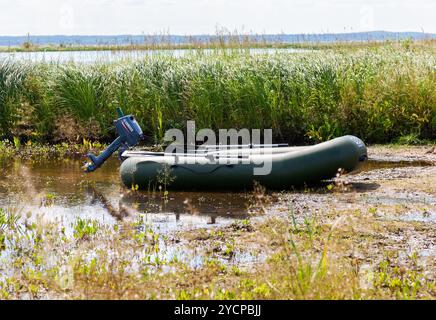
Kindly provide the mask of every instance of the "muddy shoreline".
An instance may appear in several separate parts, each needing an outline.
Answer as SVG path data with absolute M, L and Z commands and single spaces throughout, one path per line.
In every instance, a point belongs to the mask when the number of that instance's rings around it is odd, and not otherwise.
M 19 209 L 6 207 L 0 214 L 6 217 L 17 214 L 16 224 L 0 226 L 5 236 L 0 244 L 0 298 L 193 298 L 231 299 L 322 298 L 336 299 L 411 298 L 434 299 L 436 275 L 436 153 L 433 146 L 408 147 L 402 146 L 373 146 L 368 148 L 370 162 L 356 172 L 338 176 L 332 181 L 313 187 L 283 192 L 269 192 L 261 188 L 244 194 L 182 193 L 173 192 L 152 194 L 117 187 L 118 176 L 109 165 L 94 176 L 76 175 L 77 163 L 67 161 L 62 170 L 54 171 L 49 167 L 29 164 L 25 171 L 19 163 L 8 167 L 9 180 L 21 179 L 25 188 L 15 184 L 0 187 L 0 191 L 26 196 L 14 204 L 23 206 Z
M 354 173 L 336 178 L 332 190 L 318 189 L 272 194 L 273 200 L 268 204 L 264 214 L 252 219 L 251 232 L 240 235 L 238 224 L 223 227 L 221 237 L 217 239 L 213 231 L 195 230 L 179 233 L 178 241 L 185 239 L 185 244 L 191 247 L 203 246 L 210 252 L 222 252 L 225 245 L 232 237 L 238 252 L 255 257 L 272 256 L 275 252 L 274 240 L 263 242 L 256 236 L 250 234 L 256 229 L 261 229 L 277 218 L 290 223 L 290 212 L 297 223 L 303 225 L 305 219 L 315 219 L 319 224 L 331 226 L 340 220 L 340 232 L 335 233 L 339 242 L 347 243 L 347 248 L 334 253 L 336 257 L 352 259 L 367 276 L 362 276 L 362 282 L 367 281 L 385 259 L 391 261 L 393 268 L 413 269 L 422 270 L 428 282 L 433 283 L 436 279 L 436 156 L 433 147 L 393 147 L 377 146 L 369 148 L 369 157 L 371 161 L 381 162 L 380 168 Z M 432 288 L 427 297 L 435 298 L 435 292 Z M 252 263 L 259 263 L 259 259 L 252 259 Z M 416 257 L 411 261 L 410 256 Z

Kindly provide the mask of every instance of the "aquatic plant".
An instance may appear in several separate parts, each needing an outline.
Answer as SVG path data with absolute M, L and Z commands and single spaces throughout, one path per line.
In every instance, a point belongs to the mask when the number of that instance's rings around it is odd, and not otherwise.
M 406 258 L 412 267 L 407 269 L 401 265 L 400 260 L 398 256 L 398 252 L 389 251 L 384 258 L 378 265 L 374 273 L 373 282 L 375 289 L 381 291 L 387 291 L 398 299 L 416 299 L 419 291 L 426 285 L 431 291 L 435 284 L 434 281 L 426 281 L 423 268 L 419 266 L 418 259 L 419 254 L 416 251 L 406 257 Z
M 10 137 L 13 127 L 20 121 L 29 121 L 32 133 L 25 132 L 20 136 L 35 137 L 47 141 L 67 139 L 61 134 L 68 128 L 71 132 L 68 139 L 95 138 L 106 140 L 113 139 L 112 121 L 115 107 L 120 106 L 128 113 L 134 113 L 150 142 L 161 143 L 166 129 L 172 128 L 186 129 L 186 120 L 196 120 L 197 130 L 207 127 L 215 130 L 222 128 L 272 128 L 275 140 L 294 143 L 316 142 L 347 134 L 354 134 L 369 142 L 391 142 L 401 137 L 412 136 L 418 139 L 435 139 L 436 111 L 436 79 L 434 51 L 419 47 L 387 46 L 383 47 L 329 50 L 294 53 L 251 54 L 242 50 L 214 50 L 207 53 L 199 50 L 178 58 L 170 55 L 152 55 L 141 60 L 112 63 L 82 64 L 78 63 L 58 64 L 37 63 L 27 69 L 20 63 L 1 62 L 0 81 L 1 134 Z M 26 118 L 19 108 L 29 108 L 36 111 Z
M 19 219 L 19 215 L 15 214 L 13 211 L 5 210 L 1 208 L 0 209 L 0 233 L 4 233 L 7 230 L 15 230 L 20 228 L 18 221 Z
M 88 239 L 97 233 L 98 229 L 97 221 L 93 220 L 85 219 L 78 218 L 75 224 L 74 225 L 74 237 L 77 239 Z
M 34 298 L 98 299 L 301 299 L 424 298 L 432 298 L 434 294 L 434 280 L 429 273 L 425 275 L 423 262 L 416 252 L 403 261 L 390 256 L 379 260 L 369 252 L 370 263 L 374 268 L 370 280 L 350 254 L 365 235 L 364 247 L 380 247 L 379 238 L 371 238 L 372 233 L 382 227 L 380 220 L 370 219 L 374 225 L 367 235 L 356 232 L 354 224 L 349 224 L 344 216 L 367 220 L 366 215 L 359 215 L 351 211 L 341 212 L 341 218 L 330 221 L 326 224 L 316 217 L 308 217 L 310 211 L 290 211 L 289 219 L 270 217 L 260 221 L 242 221 L 231 226 L 222 226 L 215 229 L 202 228 L 163 234 L 153 231 L 141 214 L 134 220 L 117 221 L 115 225 L 102 223 L 97 225 L 95 221 L 80 218 L 73 226 L 73 235 L 66 231 L 65 221 L 57 220 L 50 222 L 39 219 L 31 223 L 20 222 L 8 212 L 0 210 L 0 255 L 5 248 L 9 254 L 1 256 L 0 267 L 8 271 L 0 274 L 0 299 Z M 238 263 L 236 256 L 250 249 L 260 250 L 268 258 L 253 264 Z M 190 263 L 200 256 L 202 263 L 194 266 Z M 378 253 L 384 255 L 387 241 Z M 175 254 L 181 244 L 182 255 Z M 21 232 L 17 232 L 16 224 L 20 224 Z M 369 223 L 357 223 L 363 225 L 367 228 Z M 371 286 L 365 287 L 365 282 L 370 282 Z
M 0 61 L 0 134 L 9 134 L 16 119 L 17 110 L 20 106 L 20 96 L 24 89 L 24 81 L 27 75 L 28 70 L 26 64 L 12 62 L 8 60 Z

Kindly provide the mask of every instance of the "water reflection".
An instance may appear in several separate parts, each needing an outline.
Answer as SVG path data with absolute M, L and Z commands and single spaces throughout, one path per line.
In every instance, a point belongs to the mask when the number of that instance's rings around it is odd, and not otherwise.
M 252 193 L 200 192 L 160 192 L 134 191 L 126 189 L 121 183 L 119 177 L 119 162 L 115 157 L 110 159 L 98 170 L 90 174 L 83 172 L 80 168 L 82 164 L 79 160 L 68 159 L 60 161 L 42 161 L 38 162 L 14 160 L 0 162 L 0 208 L 13 208 L 26 215 L 30 213 L 50 219 L 58 219 L 75 221 L 78 217 L 96 219 L 104 223 L 110 224 L 128 217 L 134 218 L 141 214 L 147 223 L 153 224 L 157 228 L 170 230 L 182 227 L 201 227 L 230 222 L 236 219 L 246 219 L 251 216 L 253 207 L 263 207 L 256 202 L 272 196 L 262 197 Z M 382 168 L 418 165 L 422 167 L 425 163 L 400 163 L 374 162 L 370 161 L 359 170 L 366 171 Z M 323 192 L 327 192 L 325 187 L 319 187 Z M 295 190 L 296 194 L 302 191 Z M 315 188 L 313 193 L 317 192 Z
M 200 227 L 220 223 L 230 222 L 235 219 L 243 219 L 249 217 L 249 206 L 251 194 L 245 193 L 204 193 L 182 192 L 144 192 L 128 190 L 120 183 L 119 174 L 119 161 L 115 158 L 111 158 L 107 163 L 94 173 L 88 174 L 81 170 L 81 161 L 68 159 L 61 161 L 46 161 L 36 162 L 15 160 L 0 162 L 0 208 L 13 208 L 26 215 L 30 213 L 35 216 L 44 216 L 44 219 L 53 219 L 70 220 L 74 222 L 77 217 L 94 219 L 110 224 L 118 220 L 143 214 L 146 221 L 160 228 L 172 229 L 182 226 Z

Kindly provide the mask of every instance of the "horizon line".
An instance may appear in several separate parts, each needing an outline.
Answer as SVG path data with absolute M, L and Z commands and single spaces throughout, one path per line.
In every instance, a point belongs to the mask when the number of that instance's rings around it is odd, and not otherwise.
M 112 34 L 29 34 L 31 33 L 16 35 L 0 35 L 0 37 L 57 37 L 61 36 L 66 37 L 76 37 L 74 36 L 89 37 L 97 36 L 108 37 L 133 36 L 135 37 L 140 36 L 158 36 L 163 37 L 167 36 L 180 37 L 192 37 L 207 36 L 211 37 L 216 36 L 263 36 L 298 35 L 345 35 L 354 34 L 377 33 L 389 33 L 391 34 L 412 33 L 430 35 L 436 35 L 436 33 L 431 32 L 419 31 L 398 31 L 376 30 L 372 30 L 370 31 L 361 31 L 339 32 L 313 33 L 248 33 L 232 34 L 230 31 L 229 33 L 217 34 L 219 33 L 211 34 L 206 33 L 202 34 L 157 34 L 159 33 L 147 34 L 143 33 L 139 34 L 128 33 Z

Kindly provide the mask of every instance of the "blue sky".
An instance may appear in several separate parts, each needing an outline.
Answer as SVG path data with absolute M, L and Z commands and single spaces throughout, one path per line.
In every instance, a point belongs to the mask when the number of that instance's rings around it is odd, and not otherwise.
M 430 0 L 365 0 L 241 0 L 96 0 L 90 1 L 78 0 L 0 0 L 0 35 L 23 35 L 29 33 L 33 35 L 68 34 L 157 34 L 166 33 L 186 35 L 191 34 L 215 34 L 216 30 L 224 27 L 231 31 L 236 30 L 240 33 L 301 33 L 352 32 L 376 30 L 397 31 L 422 31 L 436 33 L 436 0 Z

